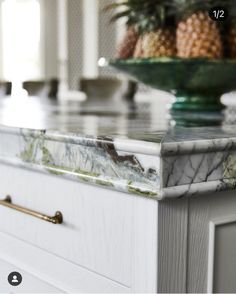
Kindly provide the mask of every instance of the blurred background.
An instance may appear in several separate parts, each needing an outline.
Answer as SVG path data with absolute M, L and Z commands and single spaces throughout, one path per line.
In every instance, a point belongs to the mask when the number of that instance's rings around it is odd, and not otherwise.
M 61 101 L 80 101 L 89 100 L 92 109 L 104 110 L 105 106 L 110 110 L 117 110 L 121 104 L 121 100 L 138 101 L 139 105 L 148 116 L 152 112 L 152 119 L 158 118 L 158 128 L 165 128 L 167 123 L 165 119 L 167 106 L 172 96 L 163 92 L 151 89 L 146 86 L 129 81 L 127 77 L 106 66 L 100 67 L 98 60 L 102 64 L 106 59 L 114 58 L 117 46 L 125 33 L 125 20 L 121 20 L 111 23 L 112 11 L 104 11 L 104 7 L 113 2 L 112 0 L 0 0 L 0 97 L 10 96 L 17 98 L 25 96 L 49 97 Z M 228 108 L 227 122 L 234 121 L 235 108 Z M 225 101 L 235 101 L 229 97 Z M 118 93 L 114 99 L 114 92 Z M 151 99 L 152 103 L 148 103 Z
M 109 58 L 115 56 L 115 48 L 119 38 L 123 26 L 118 24 L 109 24 L 110 17 L 109 13 L 104 13 L 103 8 L 111 1 L 103 0 L 0 0 L 0 17 L 1 21 L 0 34 L 0 80 L 13 82 L 22 81 L 58 79 L 69 89 L 78 89 L 78 82 L 81 77 L 94 78 L 100 76 L 109 75 L 112 73 L 109 69 L 99 68 L 97 64 L 99 57 L 104 57 Z
M 58 101 L 72 101 L 77 102 L 87 100 L 86 110 L 92 110 L 93 114 L 97 111 L 123 111 L 127 106 L 124 101 L 139 101 L 138 106 L 144 114 L 150 116 L 150 111 L 153 112 L 152 116 L 155 122 L 158 111 L 158 122 L 163 121 L 161 128 L 166 126 L 166 122 L 162 118 L 166 116 L 165 109 L 171 95 L 128 81 L 128 78 L 111 68 L 106 66 L 100 67 L 98 61 L 103 64 L 105 60 L 115 57 L 116 49 L 125 32 L 125 18 L 111 23 L 112 11 L 103 11 L 106 6 L 115 1 L 109 0 L 0 0 L 0 97 L 12 97 L 16 98 L 11 104 L 20 105 L 20 97 L 48 97 Z M 10 118 L 1 121 L 12 125 Z M 127 105 L 132 110 L 137 106 Z M 77 109 L 73 103 L 70 109 Z M 160 99 L 155 99 L 157 94 Z M 152 104 L 148 103 L 152 99 Z M 154 103 L 156 107 L 152 108 Z

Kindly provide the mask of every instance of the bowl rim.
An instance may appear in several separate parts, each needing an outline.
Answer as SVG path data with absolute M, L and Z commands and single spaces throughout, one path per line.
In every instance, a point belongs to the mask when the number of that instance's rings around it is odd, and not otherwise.
M 209 65 L 212 64 L 221 64 L 219 65 L 226 64 L 236 64 L 236 59 L 225 58 L 219 59 L 199 58 L 190 58 L 170 57 L 155 57 L 151 58 L 134 58 L 122 59 L 116 58 L 108 60 L 108 64 L 113 65 L 117 64 L 126 65 L 133 64 L 131 65 L 138 64 L 136 65 L 143 64 L 158 64 L 163 63 L 168 64 L 173 63 L 171 64 L 184 63 L 194 63 L 198 64 L 200 63 Z

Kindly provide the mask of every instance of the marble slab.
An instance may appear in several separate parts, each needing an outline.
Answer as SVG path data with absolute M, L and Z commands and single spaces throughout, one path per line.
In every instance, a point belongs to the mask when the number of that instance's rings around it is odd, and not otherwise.
M 0 100 L 0 162 L 34 170 L 76 181 L 116 190 L 140 196 L 149 197 L 158 200 L 196 195 L 210 192 L 236 189 L 236 126 L 225 125 L 221 127 L 193 128 L 169 127 L 168 122 L 163 115 L 163 111 L 152 113 L 156 102 L 140 102 L 131 106 L 125 101 L 122 110 L 111 112 L 103 111 L 99 113 L 89 110 L 77 103 L 61 104 L 48 100 L 31 99 L 20 102 L 7 99 Z

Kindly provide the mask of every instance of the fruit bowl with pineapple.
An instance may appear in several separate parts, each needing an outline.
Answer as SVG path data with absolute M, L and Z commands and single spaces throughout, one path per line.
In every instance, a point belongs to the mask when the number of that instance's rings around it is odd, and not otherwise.
M 116 58 L 109 61 L 109 65 L 118 69 L 132 76 L 139 81 L 155 88 L 172 92 L 176 98 L 171 107 L 172 113 L 183 112 L 188 113 L 191 121 L 193 112 L 218 115 L 224 107 L 220 100 L 221 95 L 236 89 L 236 0 L 126 0 L 118 1 L 108 7 L 114 10 L 119 9 L 114 15 L 112 21 L 126 16 L 127 21 L 125 34 L 118 47 Z M 214 19 L 211 15 L 219 15 L 213 11 L 228 17 L 221 20 Z M 196 120 L 198 124 L 198 116 L 195 114 Z

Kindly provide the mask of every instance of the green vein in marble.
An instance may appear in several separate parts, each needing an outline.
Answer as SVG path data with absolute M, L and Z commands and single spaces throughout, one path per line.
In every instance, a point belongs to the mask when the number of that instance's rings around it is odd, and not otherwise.
M 66 168 L 63 168 L 63 170 L 61 168 L 54 165 L 53 165 L 47 164 L 49 165 L 44 166 L 48 172 L 54 175 L 64 175 L 66 173 Z M 70 171 L 69 168 L 68 171 Z M 63 171 L 64 169 L 65 171 Z
M 223 178 L 236 178 L 236 154 L 231 154 L 231 156 L 230 154 L 224 162 L 223 165 L 223 170 L 224 170 L 223 174 Z
M 136 194 L 141 196 L 150 197 L 156 197 L 157 195 L 157 193 L 155 192 L 144 190 L 142 190 L 137 187 L 133 186 L 132 181 L 129 181 L 128 184 L 128 192 L 133 193 L 131 194 Z
M 111 182 L 106 180 L 100 179 L 96 179 L 96 184 L 103 186 L 110 187 L 114 187 L 114 184 Z
M 45 165 L 54 164 L 54 160 L 53 157 L 48 149 L 44 146 L 43 146 L 40 148 L 42 152 L 42 163 Z
M 92 178 L 96 178 L 100 176 L 100 174 L 91 172 L 89 172 L 79 169 L 74 170 L 74 171 L 77 175 L 78 173 L 78 177 L 83 180 L 86 181 L 91 181 L 88 179 Z
M 31 142 L 28 146 L 28 147 L 25 148 L 24 151 L 21 152 L 19 157 L 24 161 L 27 162 L 34 162 L 33 155 L 34 153 L 35 141 Z
M 53 164 L 45 164 L 45 162 L 44 161 L 44 166 L 50 173 L 58 175 L 62 175 L 67 173 L 71 173 L 75 174 L 78 178 L 83 180 L 84 181 L 89 182 L 90 180 L 90 178 L 96 178 L 100 176 L 99 174 L 90 172 L 84 171 L 80 169 L 76 169 L 74 170 L 70 168 L 58 166 Z
M 75 174 L 81 180 L 85 182 L 92 182 L 94 181 L 90 179 L 95 179 L 95 183 L 101 186 L 112 187 L 114 187 L 114 184 L 110 181 L 106 179 L 99 178 L 97 178 L 101 176 L 99 175 L 101 174 L 84 171 L 80 169 L 73 170 L 68 168 L 62 167 L 64 168 L 54 165 L 47 164 L 45 167 L 48 172 L 55 175 L 63 175 L 67 173 L 67 172 Z
M 154 197 L 158 194 L 154 192 L 156 191 L 149 190 L 147 185 L 144 183 L 125 180 L 125 178 L 114 178 L 105 176 L 97 172 L 90 171 L 86 171 L 79 168 L 75 168 L 69 167 L 62 165 L 58 165 L 55 160 L 51 151 L 46 147 L 44 139 L 41 134 L 35 138 L 28 140 L 28 138 L 24 138 L 24 148 L 22 152 L 16 156 L 24 162 L 34 165 L 34 163 L 52 175 L 56 175 L 74 178 L 87 183 L 91 183 L 96 184 L 100 186 L 107 187 L 120 187 L 121 190 L 126 192 L 147 197 Z M 132 165 L 131 168 L 135 168 Z

